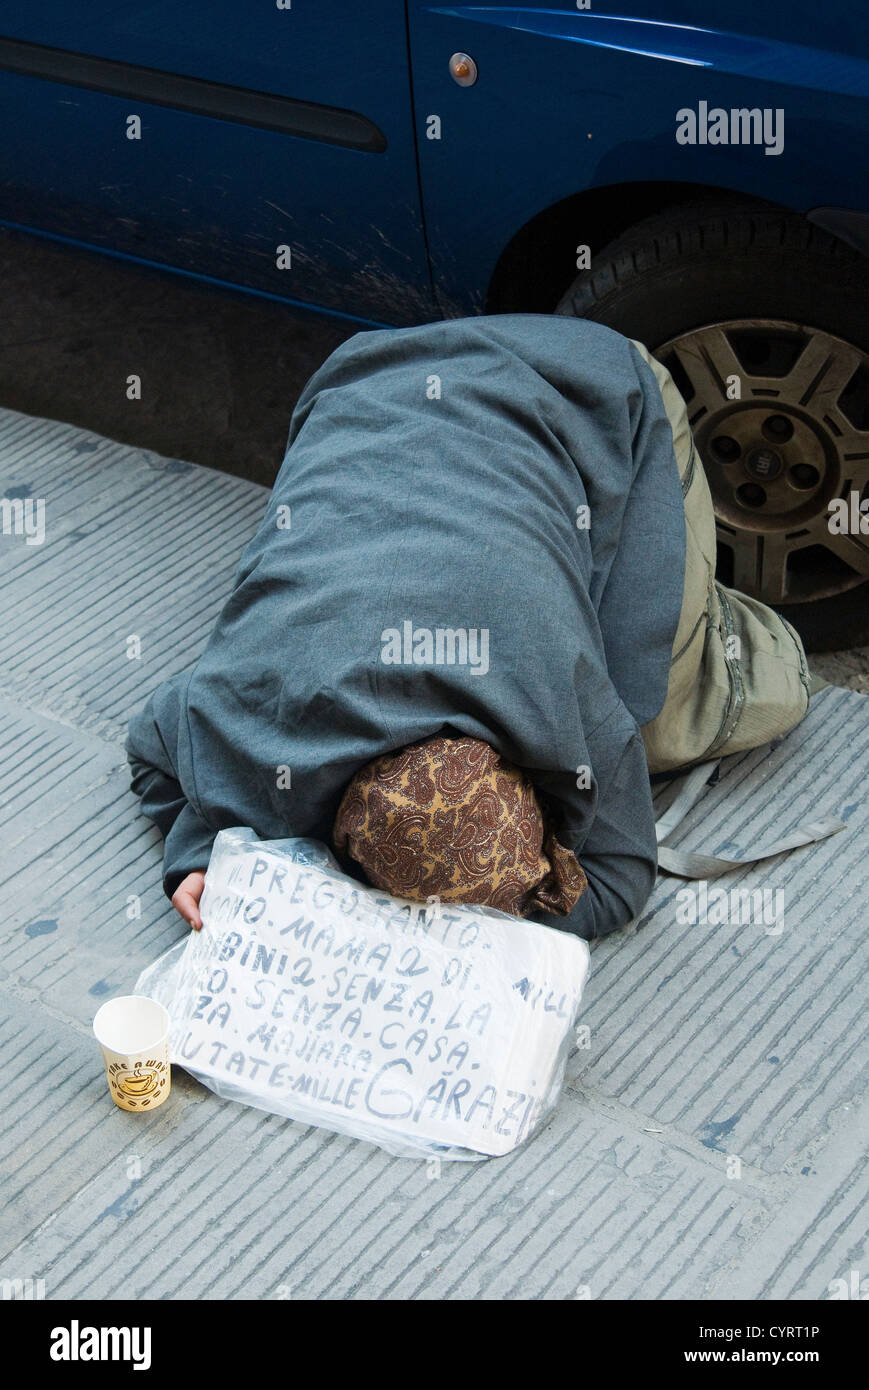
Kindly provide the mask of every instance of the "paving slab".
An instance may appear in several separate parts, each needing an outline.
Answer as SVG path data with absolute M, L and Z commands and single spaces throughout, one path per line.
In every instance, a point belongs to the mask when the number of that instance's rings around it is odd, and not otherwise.
M 0 535 L 6 620 L 0 633 L 0 843 L 4 906 L 0 926 L 0 1090 L 0 1279 L 41 1278 L 51 1298 L 508 1300 L 826 1298 L 830 1281 L 866 1267 L 867 1138 L 865 994 L 869 809 L 861 795 L 869 762 L 869 700 L 856 691 L 825 687 L 798 729 L 774 747 L 729 759 L 669 843 L 716 855 L 780 837 L 809 816 L 838 815 L 847 828 L 826 841 L 733 872 L 718 882 L 771 911 L 717 924 L 685 920 L 696 886 L 663 874 L 640 920 L 594 946 L 583 1011 L 589 1044 L 573 1053 L 559 1109 L 528 1144 L 504 1158 L 469 1164 L 397 1160 L 364 1143 L 222 1101 L 175 1067 L 170 1101 L 147 1117 L 119 1112 L 109 1100 L 89 1024 L 101 1001 L 130 989 L 142 968 L 185 933 L 160 888 L 161 840 L 130 794 L 122 743 L 127 719 L 161 679 L 196 659 L 265 505 L 266 489 L 220 473 L 124 446 L 66 425 L 0 410 L 0 497 L 45 499 L 46 539 L 29 547 L 23 535 Z M 665 781 L 655 789 L 661 811 L 675 793 Z

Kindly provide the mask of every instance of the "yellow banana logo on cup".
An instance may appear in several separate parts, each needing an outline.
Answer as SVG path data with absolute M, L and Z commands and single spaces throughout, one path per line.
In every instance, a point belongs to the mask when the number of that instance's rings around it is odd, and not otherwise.
M 163 1092 L 168 1082 L 168 1069 L 165 1063 L 157 1059 L 150 1059 L 146 1061 L 136 1061 L 132 1070 L 121 1063 L 112 1064 L 108 1069 L 109 1081 L 119 1103 L 125 1108 L 146 1108 L 163 1098 Z

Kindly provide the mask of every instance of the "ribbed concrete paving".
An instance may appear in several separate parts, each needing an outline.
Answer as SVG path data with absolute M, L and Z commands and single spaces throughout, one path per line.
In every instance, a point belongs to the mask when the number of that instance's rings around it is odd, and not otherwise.
M 662 877 L 646 914 L 633 928 L 594 946 L 585 1014 L 592 1038 L 570 1063 L 570 1082 L 551 1124 L 515 1155 L 475 1165 L 444 1164 L 439 1172 L 359 1143 L 220 1101 L 176 1068 L 171 1101 L 148 1117 L 120 1113 L 109 1100 L 89 1022 L 102 999 L 129 990 L 142 967 L 184 933 L 159 887 L 160 844 L 129 794 L 122 741 L 126 717 L 159 680 L 193 660 L 231 582 L 236 561 L 264 506 L 265 490 L 223 474 L 126 448 L 66 426 L 0 411 L 0 498 L 46 498 L 46 540 L 40 546 L 2 535 L 4 619 L 0 636 L 0 851 L 3 873 L 0 1278 L 44 1278 L 47 1298 L 768 1298 L 825 1299 L 829 1281 L 869 1267 L 865 1242 L 867 1116 L 865 1027 L 867 810 L 862 793 L 869 764 L 869 704 L 862 694 L 827 688 L 802 726 L 775 750 L 733 759 L 672 842 L 717 854 L 782 834 L 811 813 L 840 815 L 849 828 L 825 842 L 719 880 L 722 885 L 784 892 L 784 925 L 685 925 L 678 920 L 682 882 Z

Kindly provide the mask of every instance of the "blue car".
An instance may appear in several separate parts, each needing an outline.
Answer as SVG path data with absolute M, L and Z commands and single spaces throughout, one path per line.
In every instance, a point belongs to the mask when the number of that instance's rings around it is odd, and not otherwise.
M 155 0 L 144 6 L 101 0 L 5 0 L 0 13 L 1 223 L 381 327 L 503 310 L 588 316 L 645 342 L 668 365 L 684 395 L 715 499 L 723 581 L 784 611 L 815 649 L 869 640 L 869 191 L 869 26 L 851 0 L 566 0 L 562 3 L 443 5 L 414 0 Z

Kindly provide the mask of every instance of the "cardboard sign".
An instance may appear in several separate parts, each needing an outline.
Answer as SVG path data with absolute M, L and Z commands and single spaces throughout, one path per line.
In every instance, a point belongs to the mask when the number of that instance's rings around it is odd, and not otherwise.
M 452 1147 L 488 1155 L 504 1154 L 523 1141 L 557 1100 L 589 960 L 587 944 L 575 936 L 486 909 L 406 902 L 359 883 L 340 872 L 326 849 L 309 840 L 258 842 L 250 830 L 226 830 L 217 837 L 200 906 L 204 927 L 187 941 L 171 999 L 173 1060 L 222 1094 L 295 1119 L 371 1140 L 396 1153 L 430 1154 Z

